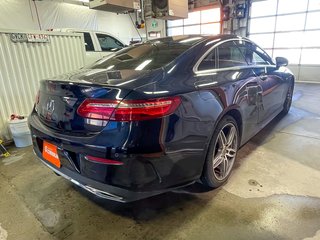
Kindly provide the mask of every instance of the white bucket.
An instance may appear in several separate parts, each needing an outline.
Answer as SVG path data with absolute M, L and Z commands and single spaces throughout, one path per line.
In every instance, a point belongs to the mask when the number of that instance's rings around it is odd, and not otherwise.
M 21 119 L 10 120 L 9 123 L 9 127 L 11 131 L 16 147 L 26 147 L 32 145 L 32 141 L 31 134 L 29 127 L 28 128 L 27 118 L 19 120 Z

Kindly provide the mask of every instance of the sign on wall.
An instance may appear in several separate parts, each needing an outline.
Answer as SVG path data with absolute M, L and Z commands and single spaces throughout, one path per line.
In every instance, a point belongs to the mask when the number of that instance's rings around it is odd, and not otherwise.
M 10 36 L 11 41 L 16 43 L 20 42 L 37 43 L 46 43 L 50 42 L 50 40 L 49 35 L 45 34 L 36 34 L 18 33 L 11 33 Z

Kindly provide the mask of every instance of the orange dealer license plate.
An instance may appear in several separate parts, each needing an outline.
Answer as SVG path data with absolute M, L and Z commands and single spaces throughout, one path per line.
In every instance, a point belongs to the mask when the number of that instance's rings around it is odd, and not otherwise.
M 57 167 L 60 168 L 61 166 L 60 160 L 58 155 L 57 146 L 54 145 L 45 141 L 43 143 L 43 153 L 42 151 L 43 158 Z

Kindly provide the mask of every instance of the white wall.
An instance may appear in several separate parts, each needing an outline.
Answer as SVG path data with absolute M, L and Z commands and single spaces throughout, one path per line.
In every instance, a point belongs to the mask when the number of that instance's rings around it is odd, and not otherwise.
M 60 1 L 37 1 L 35 2 L 31 0 L 0 0 L 0 28 L 5 29 L 42 30 L 56 28 L 73 28 L 97 30 L 109 32 L 118 37 L 127 44 L 133 38 L 140 38 L 130 19 L 129 15 L 125 14 L 118 14 L 107 12 L 88 9 L 89 7 L 80 5 L 67 3 Z M 141 35 L 145 36 L 145 30 L 139 30 Z
M 110 33 L 124 41 L 124 42 L 128 44 L 130 42 L 131 38 L 138 39 L 140 38 L 137 32 L 137 30 L 133 25 L 129 15 L 127 14 L 120 14 L 118 15 L 114 13 L 110 13 L 102 11 L 95 11 L 97 16 L 97 26 L 98 26 L 97 30 L 101 31 L 105 31 Z M 145 29 L 140 29 L 142 30 L 138 30 L 141 36 L 144 38 L 146 37 Z M 135 22 L 135 18 L 136 17 L 132 16 L 133 21 Z
M 320 77 L 319 79 L 320 73 L 320 67 L 316 65 L 299 65 L 289 64 L 289 68 L 293 73 L 295 76 L 295 80 L 298 82 L 318 83 L 320 83 Z
M 13 29 L 39 29 L 36 20 L 31 11 L 31 6 L 28 0 L 1 0 L 0 3 L 0 28 Z
M 52 32 L 48 32 L 48 36 L 49 42 L 45 43 L 41 43 L 13 42 L 10 38 L 11 32 L 0 29 L 0 107 L 0 138 L 6 140 L 11 138 L 8 129 L 8 120 L 11 114 L 27 115 L 31 112 L 39 85 L 40 79 L 47 79 L 71 71 L 78 69 L 84 65 L 85 59 L 85 47 L 84 49 L 82 34 Z M 41 33 L 40 31 L 30 30 L 26 30 L 26 33 L 37 34 Z M 23 29 L 18 32 L 24 33 Z

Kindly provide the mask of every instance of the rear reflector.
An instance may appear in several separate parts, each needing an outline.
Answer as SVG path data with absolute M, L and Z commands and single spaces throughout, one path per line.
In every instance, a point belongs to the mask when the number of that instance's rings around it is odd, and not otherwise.
M 120 121 L 133 121 L 146 120 L 151 119 L 158 118 L 172 114 L 177 108 L 181 102 L 180 97 L 175 96 L 175 97 L 162 98 L 147 100 L 128 100 L 118 101 L 114 100 L 92 99 L 86 99 L 80 106 L 77 111 L 79 115 L 85 118 L 105 120 Z
M 85 156 L 86 159 L 90 161 L 104 164 L 113 165 L 123 165 L 123 162 L 118 161 L 114 160 L 106 159 L 97 157 L 89 156 Z

